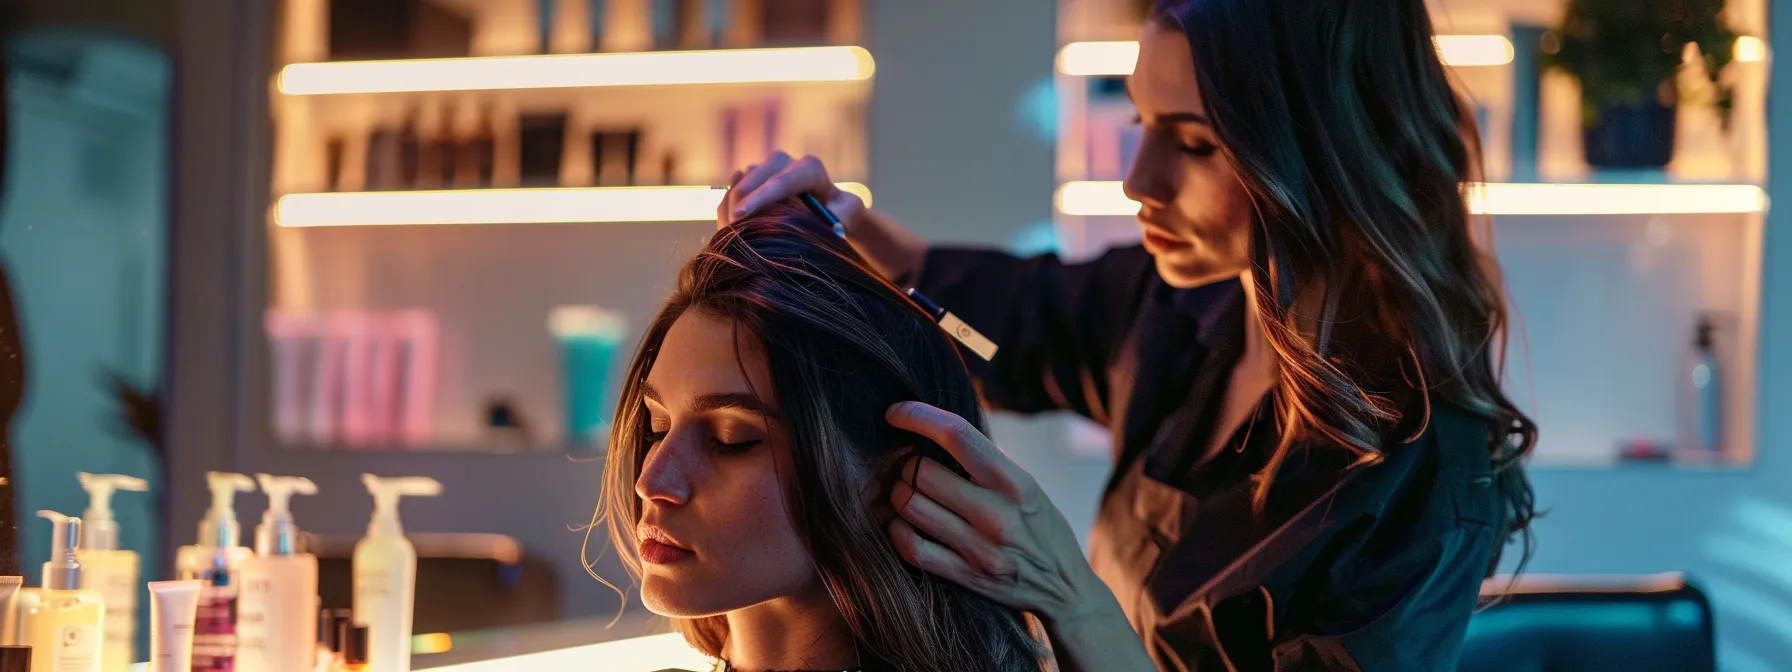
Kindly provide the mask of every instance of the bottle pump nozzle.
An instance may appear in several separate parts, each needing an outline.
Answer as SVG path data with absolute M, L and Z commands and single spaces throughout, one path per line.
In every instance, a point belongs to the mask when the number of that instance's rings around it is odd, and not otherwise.
M 256 532 L 255 549 L 259 555 L 293 555 L 300 552 L 298 545 L 299 530 L 289 509 L 291 496 L 296 495 L 315 495 L 318 491 L 317 486 L 309 479 L 302 477 L 281 477 L 262 473 L 255 476 L 262 490 L 268 497 L 268 507 Z
M 77 474 L 77 478 L 90 497 L 90 503 L 82 516 L 84 523 L 79 547 L 85 550 L 116 550 L 119 546 L 119 528 L 111 506 L 111 499 L 115 491 L 146 492 L 149 488 L 146 480 L 125 475 L 109 474 L 99 475 L 82 472 Z
M 43 587 L 50 590 L 78 590 L 81 586 L 82 568 L 76 553 L 82 520 L 49 510 L 41 510 L 36 514 L 53 522 L 53 530 L 50 561 L 43 563 Z
M 376 503 L 367 536 L 403 535 L 398 516 L 398 499 L 403 496 L 438 496 L 442 491 L 441 482 L 425 477 L 403 477 L 385 478 L 370 474 L 363 474 L 363 481 Z
M 240 545 L 240 528 L 234 508 L 234 497 L 237 492 L 252 492 L 256 485 L 247 475 L 224 472 L 207 472 L 207 479 L 212 495 L 212 505 L 200 523 L 198 545 L 221 548 L 232 548 Z

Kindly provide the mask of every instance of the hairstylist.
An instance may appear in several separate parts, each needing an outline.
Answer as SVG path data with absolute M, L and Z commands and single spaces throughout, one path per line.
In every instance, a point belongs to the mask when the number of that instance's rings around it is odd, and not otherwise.
M 892 497 L 902 517 L 889 530 L 898 549 L 916 565 L 1040 616 L 1066 669 L 1281 670 L 1432 670 L 1453 668 L 1481 585 L 1508 539 L 1524 531 L 1533 514 L 1532 494 L 1519 462 L 1535 442 L 1535 427 L 1500 391 L 1497 356 L 1507 315 L 1496 268 L 1475 242 L 1459 185 L 1479 179 L 1473 122 L 1438 57 L 1424 0 L 1160 0 L 1145 31 L 1129 88 L 1145 131 L 1125 189 L 1138 203 L 1143 246 L 1111 250 L 1088 264 L 1065 264 L 1050 256 L 1021 259 L 991 250 L 931 248 L 906 228 L 834 188 L 819 163 L 779 156 L 740 175 L 721 220 L 811 190 L 847 221 L 852 243 L 895 282 L 918 287 L 1001 345 L 993 363 L 967 356 L 989 405 L 1024 413 L 1068 408 L 1111 428 L 1115 457 L 1085 561 L 1064 519 L 1027 475 L 963 420 L 929 407 L 907 404 L 890 409 L 889 422 L 936 439 L 969 468 L 969 482 L 926 460 L 910 467 Z

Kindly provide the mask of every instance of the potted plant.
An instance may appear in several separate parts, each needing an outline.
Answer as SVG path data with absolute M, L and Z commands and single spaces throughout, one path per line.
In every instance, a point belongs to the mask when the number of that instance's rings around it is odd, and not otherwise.
M 1575 76 L 1582 86 L 1583 139 L 1587 163 L 1598 168 L 1662 168 L 1672 159 L 1676 109 L 1680 99 L 1675 75 L 1690 62 L 1683 57 L 1688 44 L 1693 45 L 1716 91 L 1714 103 L 1727 128 L 1733 90 L 1718 77 L 1731 60 L 1736 36 L 1721 20 L 1723 0 L 1568 0 L 1562 24 L 1543 39 L 1544 66 Z

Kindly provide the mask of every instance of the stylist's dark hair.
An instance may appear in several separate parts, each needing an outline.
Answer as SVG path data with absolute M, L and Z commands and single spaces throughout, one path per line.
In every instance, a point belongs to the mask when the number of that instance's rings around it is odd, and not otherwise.
M 672 324 L 689 310 L 728 320 L 762 343 L 790 452 L 786 488 L 793 524 L 805 540 L 819 575 L 867 658 L 882 659 L 874 668 L 919 672 L 941 670 L 1039 671 L 1044 654 L 1025 615 L 910 566 L 899 557 L 884 531 L 894 464 L 909 453 L 913 438 L 883 421 L 888 406 L 915 399 L 965 417 L 982 430 L 984 423 L 975 388 L 955 346 L 931 318 L 873 270 L 813 215 L 795 201 L 782 202 L 716 233 L 702 252 L 684 267 L 673 295 L 649 325 L 627 372 L 610 439 L 598 515 L 631 573 L 640 574 L 635 528 L 642 506 L 633 489 L 650 446 L 649 418 L 642 405 L 643 383 Z M 673 620 L 693 647 L 714 657 L 722 651 L 729 634 L 724 616 Z
M 1483 420 L 1491 436 L 1488 447 L 1501 504 L 1503 540 L 1522 536 L 1521 572 L 1535 546 L 1528 526 L 1536 515 L 1533 493 L 1521 463 L 1536 443 L 1536 425 L 1500 389 L 1508 316 L 1499 269 L 1490 253 L 1490 223 L 1470 217 L 1464 191 L 1481 180 L 1480 148 L 1471 106 L 1457 95 L 1434 45 L 1433 27 L 1424 0 L 1159 0 L 1150 19 L 1187 36 L 1206 112 L 1257 209 L 1252 249 L 1263 326 L 1281 367 L 1274 401 L 1284 437 L 1271 469 L 1300 441 L 1320 438 L 1374 455 L 1386 436 L 1415 437 L 1428 425 L 1432 404 L 1449 403 Z M 1256 495 L 1260 504 L 1273 484 L 1264 478 Z

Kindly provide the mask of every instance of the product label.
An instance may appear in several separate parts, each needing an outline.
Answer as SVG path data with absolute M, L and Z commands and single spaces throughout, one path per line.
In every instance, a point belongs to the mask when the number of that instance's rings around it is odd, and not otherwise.
M 97 672 L 100 668 L 100 655 L 103 639 L 101 629 L 96 625 L 71 625 L 58 628 L 55 633 L 55 641 L 50 650 L 48 669 L 52 672 Z M 33 669 L 45 669 L 34 665 Z
M 236 664 L 240 672 L 267 672 L 302 671 L 312 666 L 317 652 L 316 619 L 317 604 L 315 566 L 311 561 L 292 558 L 262 558 L 245 566 L 242 572 L 242 590 L 238 604 Z
M 238 591 L 235 585 L 214 586 L 203 587 L 199 596 L 194 632 L 191 669 L 195 672 L 231 672 L 234 668 L 237 643 L 236 626 Z
M 134 572 L 118 572 L 105 575 L 95 588 L 101 593 L 105 608 L 104 638 L 106 648 L 121 652 L 127 657 L 134 648 L 134 621 L 136 613 L 136 576 Z

